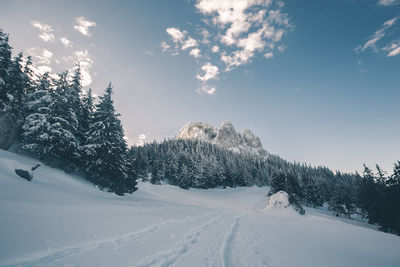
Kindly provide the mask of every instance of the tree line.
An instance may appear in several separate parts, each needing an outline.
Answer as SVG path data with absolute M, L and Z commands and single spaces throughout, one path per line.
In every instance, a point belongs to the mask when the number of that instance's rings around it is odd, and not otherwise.
M 130 149 L 130 153 L 138 178 L 157 184 L 163 180 L 183 188 L 211 188 L 215 187 L 258 186 L 271 185 L 271 195 L 281 190 L 286 191 L 289 195 L 293 194 L 308 205 L 317 207 L 339 195 L 343 195 L 355 202 L 358 182 L 362 177 L 358 174 L 344 174 L 340 172 L 335 173 L 325 167 L 316 167 L 296 162 L 292 163 L 272 154 L 267 157 L 260 157 L 250 153 L 238 153 L 210 143 L 194 139 L 172 139 L 159 142 L 148 143 L 142 146 L 135 146 Z
M 358 204 L 363 213 L 367 216 L 369 223 L 381 225 L 382 230 L 396 233 L 400 236 L 400 161 L 397 161 L 394 165 L 393 174 L 389 175 L 378 166 L 377 164 L 375 173 L 368 167 L 364 165 L 364 171 L 363 173 L 364 179 L 362 179 L 359 185 L 358 198 Z

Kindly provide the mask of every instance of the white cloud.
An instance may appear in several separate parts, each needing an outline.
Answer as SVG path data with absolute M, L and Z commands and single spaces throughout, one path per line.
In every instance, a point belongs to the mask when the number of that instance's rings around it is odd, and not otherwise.
M 250 51 L 261 50 L 263 49 L 265 45 L 265 41 L 263 39 L 263 34 L 265 31 L 265 29 L 263 27 L 256 32 L 251 33 L 246 37 L 238 40 L 237 42 L 237 46 Z
M 77 24 L 75 26 L 74 24 L 74 29 L 75 29 L 81 33 L 86 36 L 91 36 L 91 34 L 89 30 L 90 27 L 92 27 L 96 26 L 96 22 L 90 21 L 86 19 L 83 17 L 79 17 L 75 19 Z
M 161 49 L 162 47 L 162 52 L 166 52 L 170 47 L 170 45 L 169 45 L 163 40 L 160 44 Z
M 203 16 L 202 20 L 202 25 L 196 25 L 194 31 L 188 31 L 175 27 L 166 28 L 166 32 L 171 38 L 173 48 L 170 51 L 171 55 L 176 55 L 182 50 L 190 50 L 189 54 L 195 58 L 199 57 L 201 48 L 201 56 L 205 61 L 197 60 L 197 64 L 202 64 L 196 78 L 203 83 L 196 91 L 201 93 L 210 92 L 214 93 L 217 87 L 206 85 L 207 80 L 218 78 L 220 65 L 226 71 L 230 71 L 236 67 L 250 63 L 254 57 L 258 56 L 268 59 L 272 58 L 275 51 L 284 52 L 285 46 L 281 43 L 287 32 L 293 29 L 288 15 L 282 11 L 284 3 L 278 0 L 195 0 L 195 6 L 198 12 Z M 162 41 L 162 47 L 163 51 L 168 50 L 171 46 Z
M 389 57 L 396 56 L 400 54 L 400 46 L 398 46 L 398 47 L 392 50 L 388 55 Z
M 397 21 L 398 19 L 398 17 L 394 17 L 394 18 L 388 20 L 382 25 L 389 27 L 393 26 Z
M 210 79 L 214 79 L 218 76 L 219 72 L 219 68 L 218 67 L 213 65 L 209 62 L 206 63 L 206 64 L 201 67 L 201 69 L 203 73 L 203 75 L 198 74 L 196 77 L 199 80 L 204 82 L 210 80 Z
M 279 45 L 281 46 L 277 46 L 277 50 L 282 53 L 283 52 L 286 50 L 286 46 L 284 45 Z
M 366 72 L 366 70 L 363 65 L 364 65 L 364 62 L 362 60 L 358 60 L 357 63 L 357 68 L 360 73 L 362 73 Z
M 40 66 L 39 66 L 36 68 L 39 74 L 43 75 L 44 73 L 49 72 L 49 73 L 53 71 L 53 70 L 50 66 L 42 65 Z
M 31 25 L 36 28 L 37 28 L 41 31 L 46 32 L 52 32 L 53 30 L 53 28 L 49 25 L 42 23 L 41 23 L 38 21 L 31 21 Z
M 60 40 L 63 45 L 68 48 L 72 47 L 72 41 L 71 41 L 65 37 L 61 37 Z
M 186 32 L 182 32 L 177 28 L 170 27 L 172 28 L 167 28 L 166 31 L 171 37 L 174 42 L 176 43 L 182 41 L 186 34 Z
M 129 137 L 127 132 L 124 131 L 124 137 L 123 137 L 129 147 L 133 146 L 131 145 L 137 145 L 133 143 L 132 143 Z M 94 96 L 94 94 L 92 91 L 92 95 L 97 98 L 97 96 Z M 83 91 L 85 91 L 84 89 Z
M 209 31 L 205 28 L 203 28 L 201 33 L 203 40 L 202 38 L 201 43 L 205 44 L 209 44 L 210 42 L 209 37 L 210 39 L 211 35 Z
M 145 53 L 150 56 L 153 56 L 154 54 L 154 52 L 150 50 L 147 50 Z
M 53 53 L 46 49 L 37 47 L 31 47 L 33 48 L 28 48 L 26 51 L 27 56 L 31 56 L 33 60 L 33 64 L 31 65 L 31 69 L 34 75 L 33 74 L 33 79 L 37 79 L 42 75 L 47 72 L 49 73 L 50 77 L 54 78 L 58 77 L 57 76 L 50 65 L 52 64 Z
M 274 54 L 271 52 L 266 52 L 268 53 L 264 54 L 264 57 L 268 59 L 270 59 L 274 57 Z
M 222 53 L 221 56 L 221 61 L 225 63 L 226 67 L 225 71 L 230 71 L 235 66 L 239 66 L 248 62 L 250 58 L 252 58 L 254 54 L 253 51 L 247 50 L 243 49 L 245 50 L 238 50 L 228 55 L 226 53 Z
M 211 48 L 211 50 L 213 53 L 217 53 L 219 50 L 219 46 L 215 45 Z
M 263 51 L 266 45 L 266 41 L 263 37 L 267 29 L 266 25 L 257 31 L 250 33 L 245 37 L 237 40 L 235 45 L 243 50 L 237 50 L 229 55 L 223 54 L 221 56 L 221 60 L 227 65 L 226 69 L 227 71 L 231 70 L 233 66 L 239 66 L 248 62 L 254 55 L 256 51 Z
M 386 31 L 391 27 L 397 23 L 398 17 L 394 17 L 394 18 L 388 20 L 375 32 L 373 36 L 371 36 L 369 40 L 366 41 L 363 45 L 359 45 L 355 50 L 357 52 L 363 52 L 368 48 L 370 48 L 377 52 L 380 50 L 377 48 L 377 44 L 384 36 L 385 38 Z
M 400 54 L 400 40 L 396 40 L 398 41 L 395 41 L 383 48 L 383 50 L 387 51 L 388 52 L 387 56 L 390 57 L 396 56 Z
M 199 58 L 200 57 L 200 53 L 201 53 L 200 49 L 196 48 L 195 48 L 191 50 L 189 54 L 195 58 Z
M 276 9 L 278 10 L 271 10 L 268 12 L 268 16 L 267 20 L 271 23 L 275 23 L 279 25 L 283 25 L 289 27 L 289 28 L 293 27 L 290 25 L 289 19 L 287 14 L 283 13 L 282 14 L 280 9 Z
M 183 41 L 183 42 L 181 49 L 183 50 L 187 50 L 185 49 L 193 47 L 197 46 L 197 41 L 191 37 L 190 36 L 187 40 Z
M 92 82 L 92 77 L 90 72 L 91 68 L 92 67 L 94 62 L 88 50 L 83 50 L 79 51 L 74 51 L 73 55 L 69 57 L 63 58 L 67 61 L 72 64 L 79 64 L 79 65 L 81 69 L 82 86 L 87 86 L 91 84 Z M 76 67 L 75 65 L 74 67 L 70 69 L 70 74 L 71 72 L 72 74 Z
M 212 23 L 216 26 L 218 39 L 221 45 L 227 47 L 220 55 L 220 59 L 226 66 L 226 71 L 230 70 L 234 67 L 249 63 L 252 58 L 259 52 L 263 52 L 267 48 L 274 50 L 276 43 L 280 42 L 287 31 L 293 28 L 287 15 L 280 10 L 284 5 L 282 1 L 264 0 L 197 0 L 196 7 L 200 12 L 209 18 Z M 219 50 L 218 44 L 213 44 L 211 51 L 215 53 Z
M 49 25 L 41 23 L 38 21 L 31 21 L 31 25 L 36 28 L 39 29 L 40 33 L 40 34 L 37 36 L 45 42 L 52 41 L 54 41 L 55 40 L 55 36 L 52 32 L 55 30 Z
M 48 74 L 49 72 L 49 76 L 53 78 L 57 78 L 57 76 L 53 71 L 53 70 L 50 66 L 46 65 L 38 65 L 34 63 L 30 68 L 33 74 L 32 78 L 38 81 L 41 76 L 47 72 Z
M 44 32 L 40 34 L 39 37 L 40 38 L 44 41 L 46 42 L 49 41 L 54 41 L 55 37 L 55 35 L 50 33 L 46 33 Z
M 198 45 L 197 41 L 193 38 L 189 36 L 187 36 L 187 32 L 185 31 L 181 31 L 180 29 L 171 27 L 166 29 L 166 31 L 170 36 L 172 40 L 175 44 L 175 48 L 178 49 L 184 50 L 198 46 Z M 163 51 L 166 51 L 170 46 L 163 41 L 161 44 Z M 177 54 L 177 50 L 172 53 Z
M 222 41 L 226 44 L 230 45 L 234 43 L 236 38 L 239 34 L 248 30 L 251 26 L 251 24 L 248 20 L 248 16 L 245 11 L 249 8 L 254 4 L 260 4 L 261 1 L 255 0 L 242 1 L 234 0 L 199 0 L 196 5 L 197 9 L 202 13 L 208 15 L 213 15 L 212 20 L 213 24 L 219 24 L 222 26 L 229 24 L 228 28 L 225 33 L 222 37 Z
M 38 64 L 43 64 L 47 65 L 51 64 L 51 58 L 52 60 L 53 53 L 46 49 L 37 47 L 33 47 L 35 48 L 31 48 L 27 49 L 27 54 L 32 57 L 34 61 Z
M 138 140 L 136 144 L 138 146 L 142 146 L 146 143 L 147 139 L 147 135 L 143 134 L 141 134 L 138 136 Z
M 378 3 L 378 5 L 385 6 L 390 6 L 398 4 L 400 2 L 397 0 L 379 0 Z
M 212 95 L 216 92 L 216 88 L 213 86 L 211 86 L 206 84 L 202 84 L 197 88 L 196 92 L 200 94 L 205 94 Z

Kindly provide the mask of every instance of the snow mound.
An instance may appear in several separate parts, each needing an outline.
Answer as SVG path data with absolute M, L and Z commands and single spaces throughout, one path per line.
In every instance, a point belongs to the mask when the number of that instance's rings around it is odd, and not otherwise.
M 292 212 L 294 212 L 302 215 L 306 214 L 304 209 L 299 202 L 296 196 L 294 195 L 289 196 L 287 192 L 283 191 L 280 191 L 270 196 L 267 205 L 264 209 L 266 211 L 274 210 L 275 211 L 285 211 L 284 213 L 292 214 Z M 291 207 L 288 209 L 286 208 Z
M 271 209 L 282 209 L 286 208 L 290 206 L 288 194 L 284 191 L 279 191 L 271 196 L 266 207 L 266 208 Z

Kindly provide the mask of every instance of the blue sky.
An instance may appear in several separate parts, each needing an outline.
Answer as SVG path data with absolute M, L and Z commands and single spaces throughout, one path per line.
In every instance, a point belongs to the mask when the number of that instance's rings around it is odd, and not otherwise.
M 139 1 L 13 1 L 4 0 L 0 12 L 0 27 L 10 34 L 10 41 L 15 50 L 34 57 L 38 71 L 50 70 L 55 73 L 72 68 L 77 60 L 84 68 L 85 87 L 92 87 L 97 94 L 101 94 L 110 80 L 115 86 L 115 102 L 131 144 L 173 137 L 187 121 L 203 121 L 218 127 L 222 121 L 231 120 L 238 130 L 249 128 L 258 135 L 267 150 L 284 158 L 345 171 L 361 170 L 364 162 L 372 166 L 377 162 L 389 171 L 394 161 L 400 158 L 400 1 L 388 0 L 297 0 L 277 1 L 261 0 L 229 1 L 225 0 Z

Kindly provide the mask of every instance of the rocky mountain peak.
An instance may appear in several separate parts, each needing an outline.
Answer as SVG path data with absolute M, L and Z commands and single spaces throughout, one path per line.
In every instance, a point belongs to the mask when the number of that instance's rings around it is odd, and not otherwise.
M 217 135 L 217 130 L 212 126 L 208 124 L 200 122 L 189 122 L 182 127 L 178 134 L 178 138 L 182 138 L 185 139 L 189 138 L 198 139 L 204 141 L 209 141 L 211 142 Z
M 237 133 L 232 123 L 228 121 L 226 121 L 222 123 L 220 128 L 216 137 L 216 143 L 229 149 L 234 149 L 239 147 L 240 143 L 240 141 Z
M 236 152 L 246 152 L 254 154 L 263 157 L 267 156 L 267 152 L 262 146 L 260 139 L 249 129 L 245 129 L 242 134 L 238 133 L 230 121 L 226 121 L 221 124 L 219 130 L 210 125 L 206 123 L 200 122 L 190 122 L 184 125 L 178 133 L 177 138 L 188 139 L 196 139 L 209 142 L 226 148 L 232 150 Z

